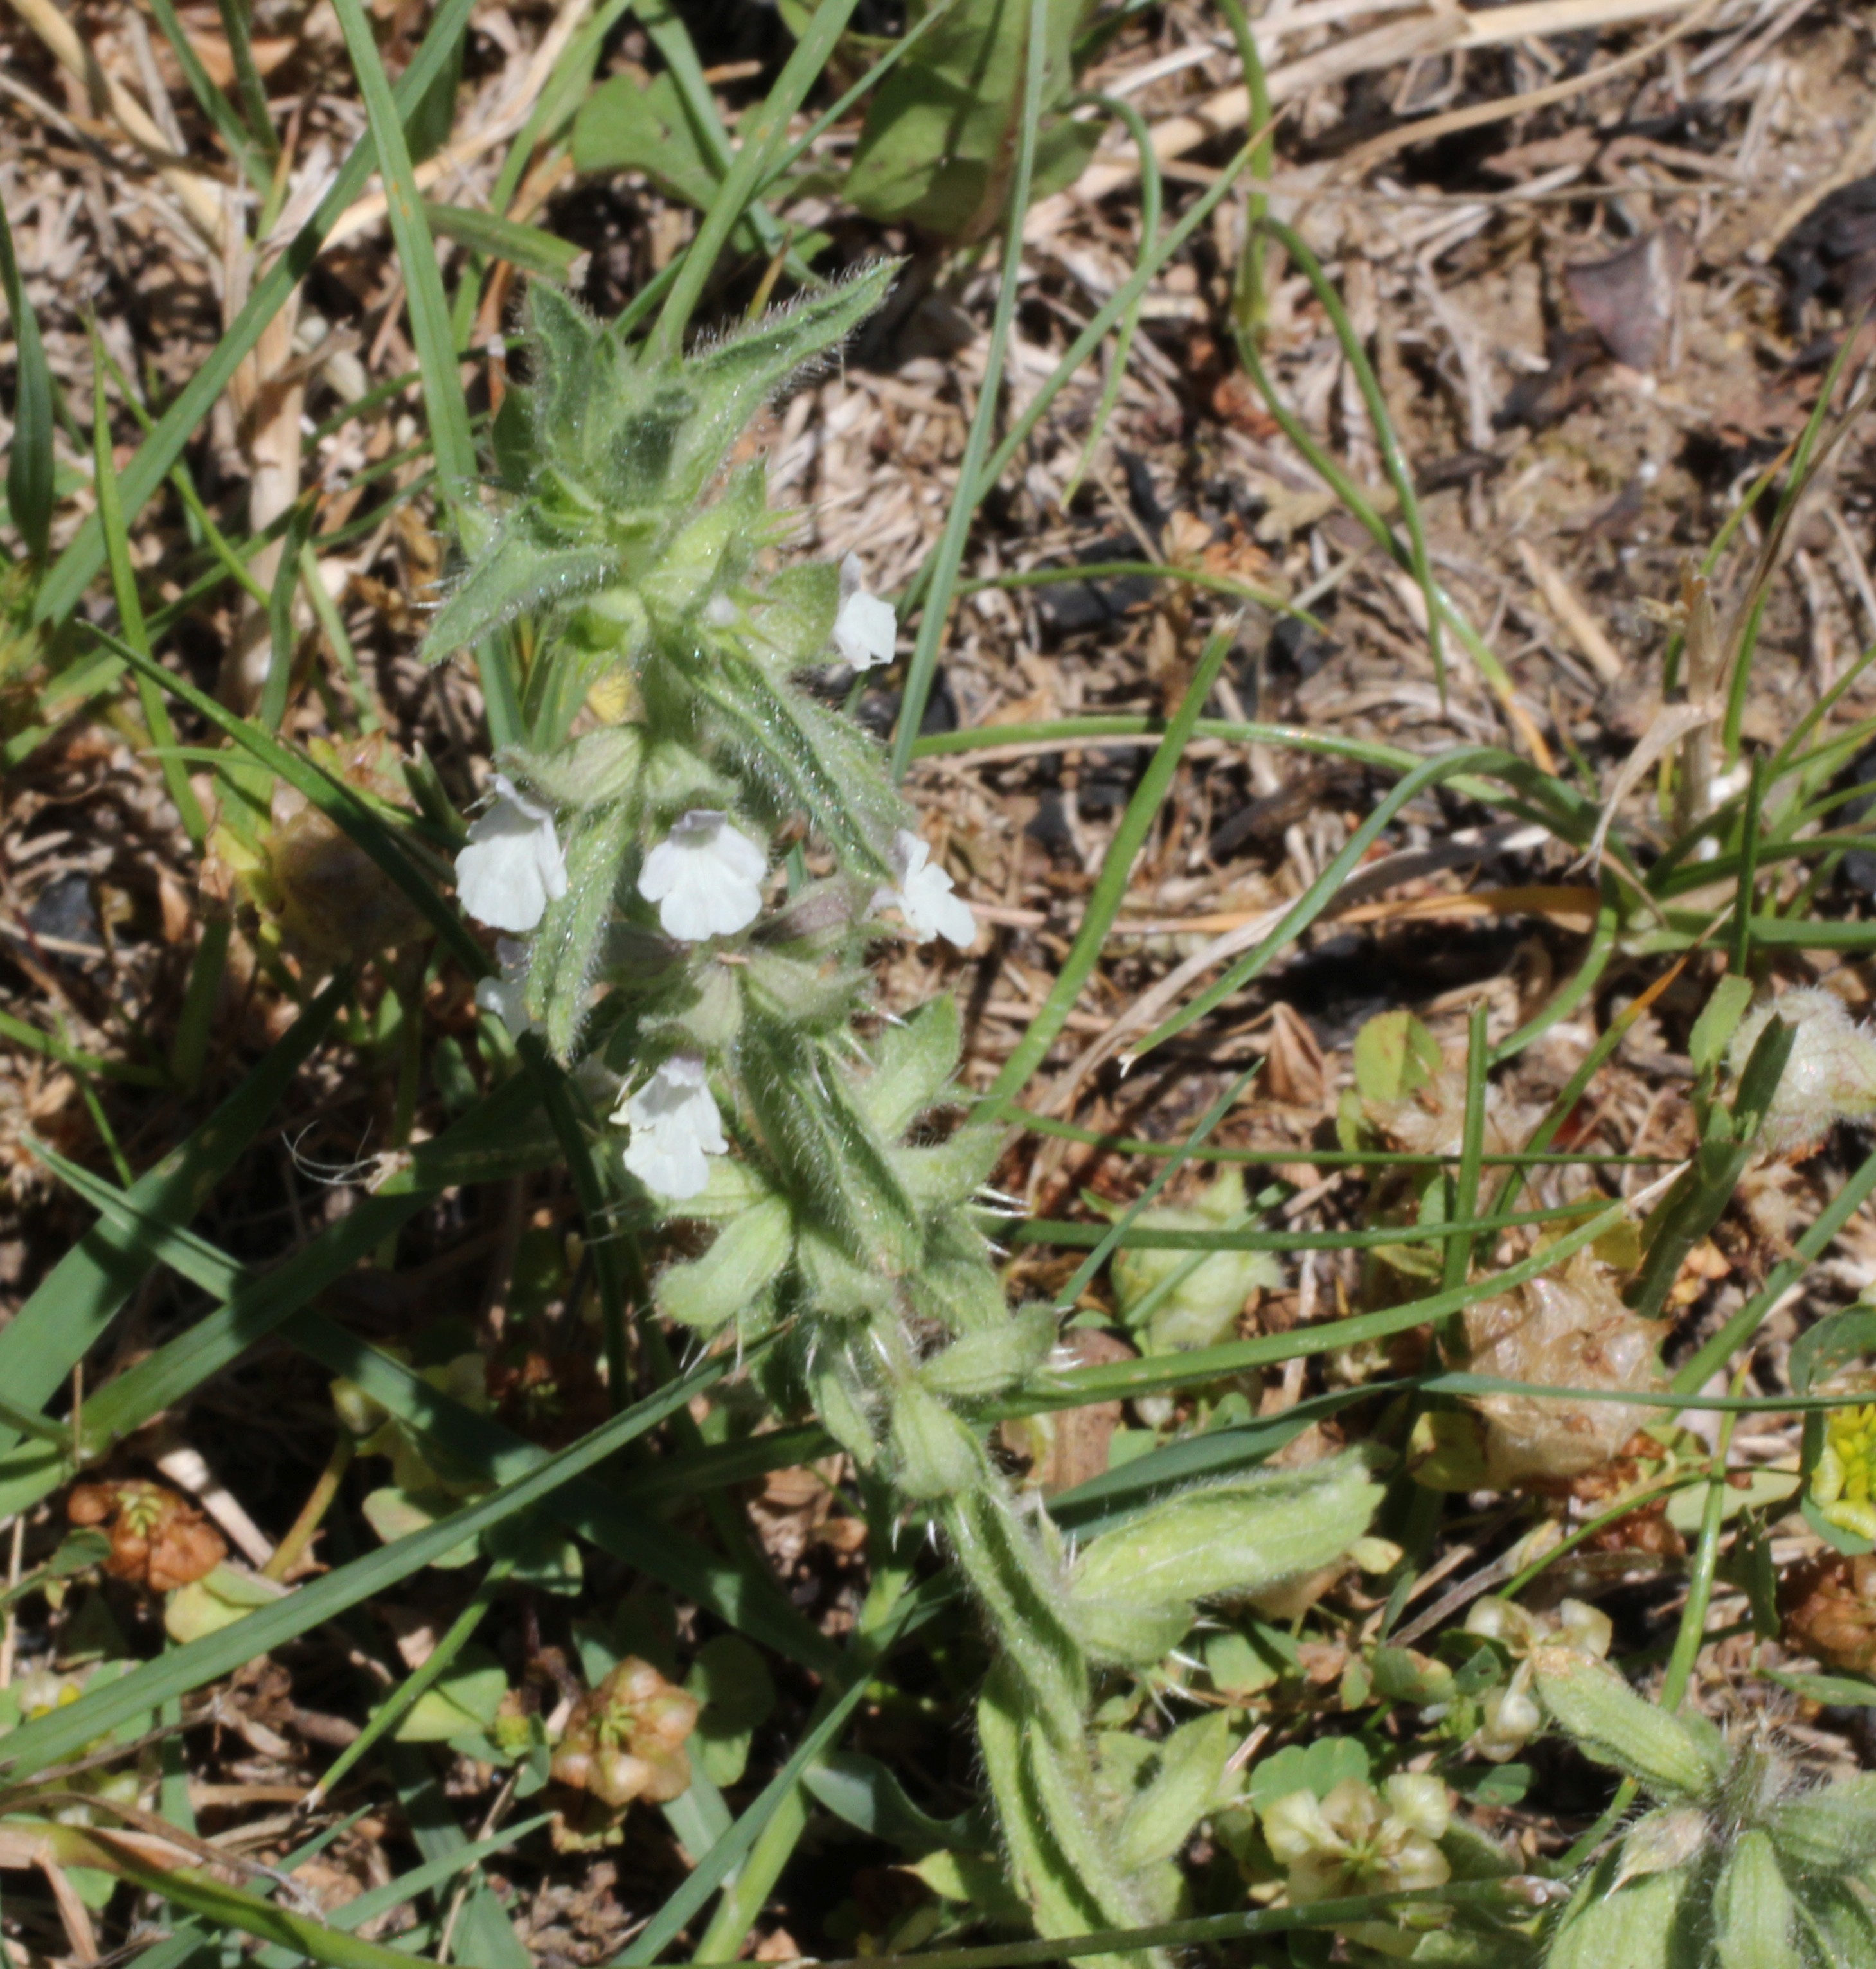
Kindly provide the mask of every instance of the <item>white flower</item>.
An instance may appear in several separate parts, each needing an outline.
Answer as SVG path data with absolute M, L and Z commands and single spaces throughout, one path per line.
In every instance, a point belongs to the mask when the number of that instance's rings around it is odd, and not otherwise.
M 917 835 L 902 829 L 895 837 L 894 856 L 900 877 L 897 887 L 877 890 L 871 902 L 873 909 L 897 908 L 916 942 L 925 942 L 940 935 L 960 949 L 966 949 L 975 940 L 977 924 L 968 903 L 953 894 L 953 881 L 941 868 L 930 862 L 929 844 Z
M 534 1024 L 525 1004 L 530 953 L 527 946 L 505 936 L 498 941 L 496 952 L 500 975 L 479 980 L 475 989 L 475 1001 L 479 1008 L 500 1018 L 511 1039 L 517 1038 Z
M 547 903 L 566 893 L 566 872 L 550 809 L 524 796 L 505 776 L 496 774 L 496 802 L 469 829 L 469 844 L 458 854 L 455 864 L 459 900 L 470 916 L 495 929 L 517 933 L 531 931 L 540 923 Z
M 857 558 L 850 553 L 842 561 L 840 570 L 841 600 L 833 637 L 840 657 L 857 671 L 890 664 L 894 658 L 897 626 L 896 613 L 891 604 L 864 589 Z
M 755 919 L 761 907 L 761 883 L 767 871 L 766 857 L 761 846 L 732 826 L 722 812 L 698 809 L 686 813 L 673 826 L 667 838 L 648 854 L 638 881 L 639 894 L 658 905 L 660 924 L 668 935 L 688 942 L 738 933 Z
M 725 1153 L 728 1147 L 714 1098 L 708 1088 L 705 1062 L 693 1056 L 678 1055 L 660 1064 L 648 1082 L 622 1102 L 611 1119 L 629 1125 L 632 1133 L 622 1154 L 625 1167 L 654 1193 L 677 1202 L 700 1194 L 709 1181 L 706 1156 Z

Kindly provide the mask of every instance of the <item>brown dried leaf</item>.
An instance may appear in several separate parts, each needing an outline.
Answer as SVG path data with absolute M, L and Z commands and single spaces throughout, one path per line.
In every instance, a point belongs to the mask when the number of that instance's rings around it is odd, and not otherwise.
M 1670 223 L 1641 237 L 1608 258 L 1566 268 L 1564 280 L 1575 300 L 1618 362 L 1639 371 L 1651 371 L 1665 349 L 1680 287 L 1691 260 L 1691 241 L 1678 227 Z

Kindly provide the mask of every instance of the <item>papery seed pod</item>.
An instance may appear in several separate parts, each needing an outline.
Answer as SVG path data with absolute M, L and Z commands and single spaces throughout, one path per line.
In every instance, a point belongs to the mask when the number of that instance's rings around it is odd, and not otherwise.
M 654 1666 L 637 1657 L 626 1657 L 575 1704 L 550 1760 L 550 1774 L 557 1782 L 590 1795 L 614 1813 L 621 1813 L 636 1799 L 666 1803 L 688 1789 L 692 1777 L 686 1745 L 700 1708 L 696 1698 L 670 1683 Z
M 1841 999 L 1827 989 L 1809 987 L 1792 990 L 1751 1010 L 1741 1023 L 1728 1049 L 1728 1066 L 1735 1076 L 1741 1073 L 1769 1021 L 1774 1015 L 1796 1028 L 1793 1049 L 1757 1139 L 1766 1156 L 1800 1156 L 1814 1149 L 1838 1121 L 1865 1120 L 1876 1114 L 1876 1037 L 1853 1019 Z
M 1469 1367 L 1475 1373 L 1556 1387 L 1642 1391 L 1659 1389 L 1658 1326 L 1637 1317 L 1621 1302 L 1608 1269 L 1585 1251 L 1556 1270 L 1468 1307 L 1462 1314 Z M 1503 1488 L 1532 1480 L 1571 1478 L 1612 1458 L 1653 1414 L 1649 1409 L 1621 1403 L 1506 1394 L 1478 1396 L 1473 1405 L 1485 1423 L 1485 1467 L 1491 1487 Z
M 1463 1145 L 1467 1099 L 1467 1073 L 1462 1059 L 1447 1061 L 1415 1091 L 1394 1099 L 1363 1098 L 1361 1104 L 1364 1117 L 1390 1143 L 1406 1152 L 1450 1157 L 1459 1155 Z M 1510 1153 L 1521 1147 L 1535 1116 L 1493 1084 L 1487 1085 L 1485 1099 L 1484 1152 L 1488 1155 Z
M 1481 1725 L 1468 1747 L 1490 1762 L 1503 1763 L 1519 1754 L 1543 1724 L 1542 1709 L 1516 1678 L 1511 1684 L 1487 1691 L 1480 1699 Z
M 1615 1669 L 1569 1648 L 1540 1648 L 1533 1656 L 1535 1685 L 1547 1712 L 1592 1760 L 1620 1769 L 1657 1793 L 1695 1798 L 1706 1795 L 1717 1781 L 1719 1770 L 1699 1738 L 1681 1721 L 1639 1695 Z
M 1620 1864 L 1615 1884 L 1619 1887 L 1624 1881 L 1683 1866 L 1696 1857 L 1711 1842 L 1715 1830 L 1706 1812 L 1697 1807 L 1673 1805 L 1645 1814 L 1624 1836 L 1620 1846 Z

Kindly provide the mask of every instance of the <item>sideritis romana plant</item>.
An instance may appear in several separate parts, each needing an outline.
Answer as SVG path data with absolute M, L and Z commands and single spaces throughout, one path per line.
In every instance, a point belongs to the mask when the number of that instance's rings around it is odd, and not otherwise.
M 1546 1713 L 1590 1757 L 1637 1780 L 1651 1805 L 1585 1876 L 1554 1926 L 1545 1969 L 1861 1969 L 1876 1962 L 1876 1778 L 1861 1776 L 1807 1788 L 1763 1734 L 1728 1734 L 1702 1718 L 1672 1715 L 1641 1698 L 1614 1667 L 1579 1651 L 1543 1649 L 1535 1659 L 1537 1692 Z
M 1178 1877 L 1167 1862 L 1211 1805 L 1219 1771 L 1127 1799 L 1099 1782 L 1086 1724 L 1096 1675 L 1154 1666 L 1186 1635 L 1198 1604 L 1266 1587 L 1337 1559 L 1364 1530 L 1379 1494 L 1358 1459 L 1210 1487 L 1172 1499 L 1071 1552 L 1044 1515 L 1016 1506 L 973 1410 L 1045 1368 L 1057 1335 L 1051 1308 L 1006 1306 L 975 1201 L 999 1143 L 988 1125 L 934 1126 L 936 1111 L 955 1108 L 959 1020 L 949 997 L 882 1022 L 865 959 L 869 943 L 891 934 L 970 943 L 975 925 L 864 732 L 810 687 L 816 670 L 891 661 L 894 613 L 847 568 L 785 561 L 787 521 L 771 508 L 762 462 L 731 462 L 732 449 L 757 410 L 799 369 L 825 357 L 884 296 L 893 270 L 881 265 L 679 359 L 648 355 L 544 286 L 529 301 L 533 387 L 505 404 L 495 447 L 508 503 L 437 616 L 427 647 L 434 659 L 516 624 L 528 743 L 508 749 L 456 868 L 465 909 L 505 935 L 481 999 L 523 1043 L 610 1077 L 604 1164 L 622 1218 L 653 1228 L 687 1221 L 692 1256 L 656 1275 L 653 1309 L 709 1344 L 745 1343 L 779 1410 L 811 1410 L 900 1509 L 938 1526 L 976 1596 L 998 1661 L 979 1708 L 984 1757 L 1013 1870 L 1047 1934 L 1136 1925 L 1170 1910 Z

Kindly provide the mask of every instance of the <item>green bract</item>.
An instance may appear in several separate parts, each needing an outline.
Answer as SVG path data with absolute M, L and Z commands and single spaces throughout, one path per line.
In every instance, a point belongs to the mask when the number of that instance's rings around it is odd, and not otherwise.
M 1731 1742 L 1709 1724 L 1669 1714 L 1634 1692 L 1616 1670 L 1585 1656 L 1548 1649 L 1536 1657 L 1536 1685 L 1547 1711 L 1589 1755 L 1634 1777 L 1657 1802 L 1585 1877 L 1553 1926 L 1546 1969 L 1861 1969 L 1876 1960 L 1876 1779 L 1861 1776 L 1807 1789 L 1767 1744 L 1752 1736 Z

